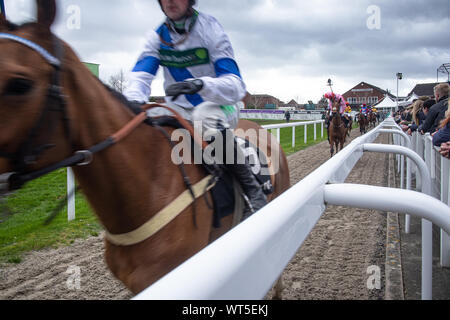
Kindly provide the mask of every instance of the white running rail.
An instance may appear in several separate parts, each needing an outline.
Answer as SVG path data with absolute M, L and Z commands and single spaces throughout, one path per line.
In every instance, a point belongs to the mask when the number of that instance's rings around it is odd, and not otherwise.
M 400 211 L 428 219 L 446 231 L 450 232 L 450 207 L 431 196 L 413 191 L 369 186 L 362 187 L 343 183 L 354 166 L 363 154 L 365 148 L 375 140 L 382 129 L 397 126 L 391 117 L 365 135 L 354 139 L 349 145 L 320 167 L 249 218 L 139 294 L 133 299 L 223 300 L 234 299 L 243 300 L 262 299 L 270 289 L 309 234 L 325 210 L 327 204 L 336 204 L 361 207 L 386 211 Z M 356 203 L 355 199 L 369 195 L 373 197 L 371 201 Z M 431 299 L 431 291 L 423 290 L 421 299 Z M 425 279 L 427 289 L 431 287 L 431 279 Z M 349 193 L 339 191 L 350 189 L 354 193 L 348 198 Z M 419 205 L 410 199 L 420 199 Z M 384 201 L 387 194 L 390 201 Z M 404 155 L 409 155 L 403 150 Z

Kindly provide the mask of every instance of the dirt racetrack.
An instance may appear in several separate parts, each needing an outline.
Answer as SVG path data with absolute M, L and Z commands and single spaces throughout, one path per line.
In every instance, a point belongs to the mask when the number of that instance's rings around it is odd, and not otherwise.
M 291 300 L 310 299 L 384 299 L 383 279 L 385 258 L 386 214 L 364 210 L 330 206 L 319 221 L 313 231 L 287 267 L 283 274 L 284 284 L 283 299 Z M 113 277 L 107 268 L 103 258 L 103 241 L 101 236 L 82 241 L 78 241 L 69 247 L 33 252 L 25 256 L 21 264 L 0 266 L 0 299 L 10 300 L 15 299 L 130 299 L 133 295 L 117 280 Z M 296 183 L 329 159 L 329 147 L 327 142 L 323 142 L 288 157 L 292 184 Z M 386 179 L 387 156 L 379 154 L 365 154 L 351 173 L 346 182 L 384 186 Z M 367 281 L 370 275 L 366 272 L 369 266 L 379 266 L 382 276 L 380 289 L 367 289 Z M 351 133 L 353 138 L 360 134 L 355 130 Z M 269 292 L 266 298 L 270 298 L 273 292 Z

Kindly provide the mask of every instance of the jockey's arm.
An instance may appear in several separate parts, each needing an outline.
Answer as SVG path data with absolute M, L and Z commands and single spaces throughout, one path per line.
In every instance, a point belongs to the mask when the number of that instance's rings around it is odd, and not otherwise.
M 228 37 L 220 24 L 215 20 L 211 22 L 211 27 L 208 31 L 208 33 L 203 35 L 205 43 L 209 52 L 210 58 L 214 65 L 215 75 L 198 77 L 203 81 L 204 85 L 202 89 L 199 93 L 205 100 L 216 103 L 220 105 L 227 105 L 234 104 L 244 98 L 246 94 L 246 86 L 242 79 L 239 68 L 234 57 L 234 50 Z
M 204 84 L 203 88 L 198 93 L 207 101 L 213 102 L 222 105 L 231 105 L 241 100 L 245 97 L 246 91 L 245 85 L 240 77 L 236 76 L 233 74 L 226 74 L 228 75 L 223 75 L 216 78 L 210 77 L 200 77 Z
M 124 94 L 129 101 L 147 102 L 151 94 L 151 85 L 156 75 L 160 64 L 159 53 L 158 49 L 160 41 L 158 34 L 152 30 L 147 33 L 146 38 L 147 40 L 143 51 L 140 55 L 136 64 L 128 76 L 128 80 Z

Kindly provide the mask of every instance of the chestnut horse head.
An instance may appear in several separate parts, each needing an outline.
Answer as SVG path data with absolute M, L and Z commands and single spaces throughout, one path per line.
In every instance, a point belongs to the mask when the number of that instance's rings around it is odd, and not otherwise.
M 109 91 L 80 61 L 69 45 L 54 36 L 50 30 L 56 14 L 55 0 L 37 0 L 38 22 L 15 27 L 1 15 L 0 25 L 0 189 L 20 187 L 26 181 L 50 171 L 55 164 L 73 165 L 73 159 L 78 159 L 77 163 L 85 161 L 85 165 L 73 167 L 76 178 L 95 213 L 109 235 L 126 235 L 139 229 L 186 191 L 185 183 L 179 169 L 171 159 L 172 148 L 161 131 L 144 124 L 139 124 L 125 137 L 120 133 L 137 116 Z M 132 292 L 138 293 L 206 246 L 218 234 L 226 232 L 231 226 L 231 219 L 222 222 L 222 229 L 214 230 L 212 226 L 212 210 L 202 197 L 195 202 L 194 212 L 192 203 L 151 236 L 129 245 L 117 243 L 105 237 L 105 257 L 109 268 Z M 275 191 L 269 200 L 280 194 L 289 187 L 289 174 L 286 159 L 281 149 L 268 157 L 279 157 L 280 170 L 271 176 Z M 193 185 L 204 180 L 207 175 L 201 165 L 185 164 L 185 171 Z M 272 136 L 263 134 L 264 143 L 279 146 Z M 166 127 L 169 134 L 174 130 Z M 252 126 L 244 122 L 243 126 Z M 196 212 L 196 224 L 193 218 Z M 208 192 L 205 197 L 211 198 Z

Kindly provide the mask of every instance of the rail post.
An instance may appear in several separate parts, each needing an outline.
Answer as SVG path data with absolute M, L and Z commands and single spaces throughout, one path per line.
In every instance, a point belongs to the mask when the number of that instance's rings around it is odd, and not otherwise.
M 304 143 L 306 146 L 307 142 L 307 126 L 309 125 L 305 124 L 304 127 Z
M 75 192 L 73 192 L 75 189 L 75 180 L 73 171 L 69 166 L 67 169 L 67 191 L 68 197 L 67 201 L 68 201 L 67 205 L 68 217 L 68 221 L 73 221 L 75 218 Z
M 295 148 L 295 128 L 297 127 L 293 126 L 292 129 L 292 148 Z
M 442 156 L 441 157 L 441 200 L 445 203 L 450 206 L 450 160 Z M 441 229 L 441 241 L 440 246 L 441 244 L 440 262 L 442 267 L 450 267 L 450 237 L 448 233 Z
M 422 218 L 422 300 L 432 300 L 432 223 Z M 422 181 L 422 192 L 432 197 L 431 190 L 431 177 L 426 164 L 420 157 L 418 154 L 406 147 L 389 145 L 375 144 L 363 144 L 362 147 L 363 151 L 373 152 L 392 153 L 407 156 L 411 158 L 419 169 Z
M 414 151 L 412 147 L 412 143 L 407 134 L 402 131 L 404 130 L 384 129 L 380 129 L 379 132 L 382 133 L 390 133 L 394 135 L 399 135 L 404 138 L 403 139 L 405 146 Z M 409 157 L 407 157 L 406 162 L 406 188 L 407 190 L 411 190 L 411 163 Z M 410 232 L 410 215 L 406 214 L 405 217 L 405 233 L 409 234 Z M 403 178 L 404 166 L 404 160 L 402 155 L 402 171 L 400 188 L 403 189 L 404 185 L 403 183 L 404 177 Z

